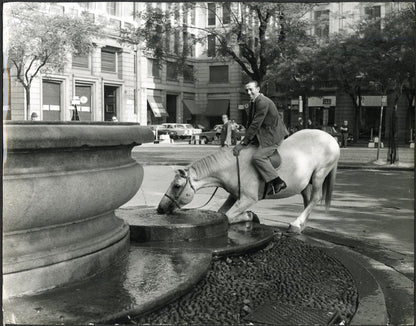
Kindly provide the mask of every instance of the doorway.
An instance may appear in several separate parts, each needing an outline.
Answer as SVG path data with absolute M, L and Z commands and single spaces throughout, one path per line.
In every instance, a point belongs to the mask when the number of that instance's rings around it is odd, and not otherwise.
M 112 121 L 112 117 L 117 117 L 117 93 L 118 87 L 114 86 L 104 86 L 104 121 Z
M 174 123 L 176 122 L 177 106 L 177 95 L 166 94 L 166 98 L 167 112 L 169 116 L 167 118 L 167 122 L 170 123 Z

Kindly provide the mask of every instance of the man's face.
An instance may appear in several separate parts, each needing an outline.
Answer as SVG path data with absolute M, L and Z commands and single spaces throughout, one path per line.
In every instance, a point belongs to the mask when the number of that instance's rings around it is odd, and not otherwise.
M 260 87 L 256 86 L 256 84 L 257 83 L 251 82 L 246 85 L 246 90 L 251 100 L 253 100 L 259 95 L 260 91 Z
M 222 119 L 225 124 L 228 120 L 228 117 L 225 115 L 224 116 L 223 114 Z

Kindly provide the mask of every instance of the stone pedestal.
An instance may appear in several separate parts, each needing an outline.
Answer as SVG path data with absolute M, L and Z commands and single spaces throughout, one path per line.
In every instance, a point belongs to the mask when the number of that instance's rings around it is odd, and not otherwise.
M 153 134 L 148 128 L 126 123 L 30 122 L 10 122 L 5 125 L 6 150 L 3 178 L 3 298 L 32 294 L 86 278 L 101 272 L 117 260 L 126 255 L 129 243 L 129 227 L 125 222 L 114 215 L 114 210 L 126 202 L 138 191 L 143 179 L 143 168 L 130 156 L 131 148 L 142 143 L 153 141 Z

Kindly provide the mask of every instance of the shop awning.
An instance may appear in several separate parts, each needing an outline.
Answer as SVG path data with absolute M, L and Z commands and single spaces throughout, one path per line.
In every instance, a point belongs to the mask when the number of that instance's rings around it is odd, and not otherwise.
M 227 111 L 229 107 L 229 100 L 227 99 L 208 99 L 207 109 L 205 113 L 206 116 L 220 116 L 224 114 L 227 114 Z
M 165 117 L 169 116 L 164 107 L 161 98 L 156 96 L 152 96 L 148 95 L 147 98 L 147 100 L 151 109 L 155 116 L 156 117 Z
M 190 99 L 183 99 L 183 103 L 185 108 L 193 115 L 203 114 L 204 113 L 202 109 L 197 106 L 194 100 Z

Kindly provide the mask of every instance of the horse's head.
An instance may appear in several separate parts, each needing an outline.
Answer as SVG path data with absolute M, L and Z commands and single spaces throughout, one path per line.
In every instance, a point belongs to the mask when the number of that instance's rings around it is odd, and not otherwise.
M 176 208 L 180 208 L 184 206 L 192 201 L 195 193 L 195 189 L 193 187 L 191 183 L 189 174 L 189 170 L 178 169 L 176 172 L 174 179 L 158 205 L 157 212 L 160 214 L 173 212 Z

